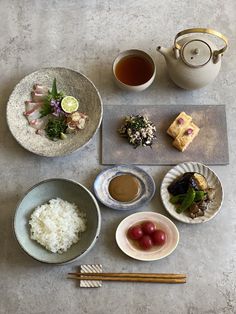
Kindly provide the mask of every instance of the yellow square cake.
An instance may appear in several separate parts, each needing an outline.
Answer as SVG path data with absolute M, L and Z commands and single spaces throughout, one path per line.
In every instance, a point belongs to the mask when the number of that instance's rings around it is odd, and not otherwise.
M 188 115 L 184 112 L 181 112 L 176 118 L 170 126 L 167 131 L 168 134 L 174 138 L 175 138 L 183 131 L 181 130 L 185 130 L 191 122 L 192 121 L 192 117 Z
M 200 130 L 198 126 L 193 123 L 190 123 L 187 127 L 181 131 L 175 139 L 172 144 L 179 150 L 182 152 L 186 149 L 193 140 L 198 134 Z

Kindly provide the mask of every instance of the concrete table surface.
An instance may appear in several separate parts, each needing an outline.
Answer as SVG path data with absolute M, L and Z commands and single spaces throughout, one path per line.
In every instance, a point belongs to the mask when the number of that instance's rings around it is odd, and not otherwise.
M 176 314 L 236 313 L 236 212 L 235 208 L 236 198 L 236 52 L 236 6 L 234 0 L 190 1 L 179 0 L 151 1 L 97 1 L 93 0 L 81 1 L 70 0 L 34 1 L 0 0 L 0 7 L 0 119 L 0 179 L 0 313 L 38 314 L 49 313 L 65 313 L 124 314 L 128 313 L 147 314 L 153 313 Z M 31 154 L 20 147 L 12 137 L 6 125 L 5 112 L 7 100 L 16 83 L 25 75 L 37 69 L 49 66 L 63 66 L 82 72 L 92 80 L 100 91 L 104 104 L 147 104 L 226 104 L 229 144 L 230 162 L 228 166 L 212 166 L 222 180 L 225 192 L 225 200 L 221 211 L 210 223 L 194 226 L 175 222 L 180 232 L 180 243 L 175 252 L 165 259 L 154 262 L 139 262 L 125 256 L 117 247 L 114 236 L 116 228 L 120 221 L 130 213 L 120 213 L 101 206 L 102 222 L 101 236 L 92 251 L 78 262 L 59 267 L 40 264 L 27 256 L 21 251 L 12 234 L 12 218 L 17 202 L 28 188 L 41 180 L 52 177 L 62 177 L 74 179 L 91 189 L 95 177 L 104 167 L 100 165 L 101 149 L 101 140 L 99 132 L 90 144 L 75 154 L 62 158 L 48 159 Z M 230 46 L 223 58 L 221 71 L 215 82 L 203 89 L 190 92 L 179 89 L 168 78 L 164 58 L 156 53 L 155 48 L 159 45 L 168 46 L 172 45 L 175 34 L 182 29 L 199 26 L 215 28 L 229 37 Z M 73 281 L 66 280 L 66 273 L 74 269 L 80 263 L 101 263 L 106 271 L 144 272 L 182 272 L 188 274 L 188 283 L 184 285 L 163 285 L 124 283 L 104 283 L 102 288 L 94 289 L 79 289 Z M 111 72 L 111 64 L 115 56 L 121 51 L 130 48 L 138 48 L 147 51 L 154 59 L 157 65 L 157 78 L 149 89 L 139 94 L 128 93 L 120 90 L 113 82 Z M 162 178 L 170 166 L 143 166 L 154 178 L 158 189 L 151 203 L 141 210 L 152 210 L 167 215 L 160 201 L 159 189 Z

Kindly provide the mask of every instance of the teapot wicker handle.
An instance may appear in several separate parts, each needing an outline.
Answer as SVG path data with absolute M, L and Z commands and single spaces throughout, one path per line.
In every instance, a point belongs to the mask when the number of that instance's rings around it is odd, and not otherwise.
M 179 50 L 181 49 L 181 47 L 178 43 L 177 41 L 179 38 L 180 37 L 186 34 L 195 33 L 205 33 L 213 35 L 223 40 L 225 44 L 223 48 L 220 49 L 213 52 L 213 57 L 216 58 L 221 54 L 223 54 L 227 48 L 228 46 L 228 40 L 224 35 L 219 32 L 212 29 L 206 28 L 192 28 L 181 31 L 175 37 L 174 43 L 174 47 Z

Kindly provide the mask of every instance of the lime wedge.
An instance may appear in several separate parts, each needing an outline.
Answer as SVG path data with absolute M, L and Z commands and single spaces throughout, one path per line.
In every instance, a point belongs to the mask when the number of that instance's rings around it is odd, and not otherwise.
M 61 107 L 64 112 L 68 113 L 72 113 L 78 110 L 79 104 L 77 99 L 72 96 L 67 96 L 63 98 L 61 102 Z

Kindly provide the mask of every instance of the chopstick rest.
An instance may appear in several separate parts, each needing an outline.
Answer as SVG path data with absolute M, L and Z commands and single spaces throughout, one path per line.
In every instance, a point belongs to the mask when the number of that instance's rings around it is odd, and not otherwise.
M 86 276 L 86 273 L 91 273 L 95 274 L 102 273 L 102 265 L 100 264 L 93 264 L 89 265 L 80 265 L 80 273 L 83 274 L 83 272 Z M 80 287 L 87 288 L 97 288 L 102 286 L 102 281 L 100 280 L 82 280 L 81 278 L 80 283 Z

